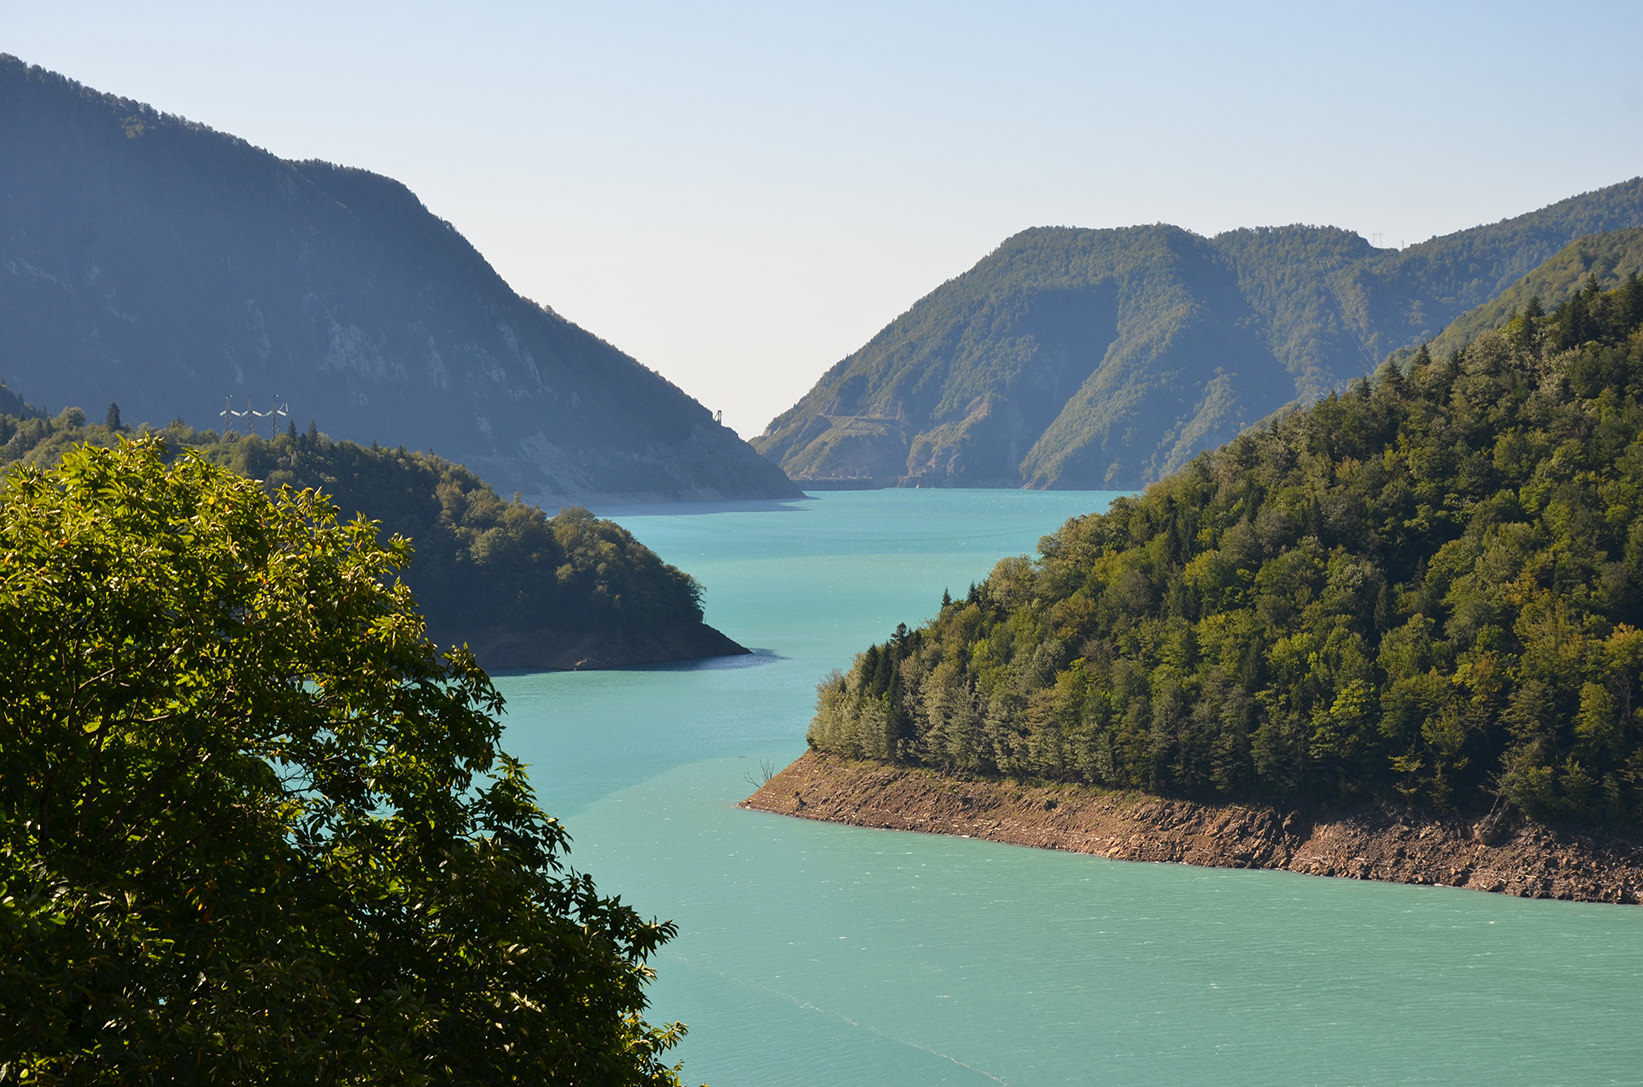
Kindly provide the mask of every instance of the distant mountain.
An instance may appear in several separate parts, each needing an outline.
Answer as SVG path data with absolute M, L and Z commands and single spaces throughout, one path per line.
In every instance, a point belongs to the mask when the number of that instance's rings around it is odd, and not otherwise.
M 403 184 L 374 174 L 321 162 L 288 162 L 235 138 L 0 55 L 0 377 L 33 402 L 46 405 L 119 403 L 131 419 L 181 417 L 195 426 L 221 426 L 224 408 L 270 410 L 278 396 L 300 428 L 312 420 L 336 437 L 432 451 L 472 468 L 504 493 L 516 490 L 539 502 L 780 497 L 798 493 L 789 481 L 685 393 L 615 348 L 511 290 L 455 228 L 431 214 Z
M 1643 177 L 1517 217 L 1396 250 L 1377 249 L 1356 234 L 1335 228 L 1300 226 L 1235 230 L 1209 239 L 1166 224 L 1109 230 L 1035 228 L 1014 236 L 964 274 L 942 285 L 828 372 L 796 406 L 776 418 L 752 444 L 800 481 L 850 481 L 874 484 L 1063 487 L 1139 487 L 1289 403 L 1312 401 L 1375 369 L 1390 351 L 1431 339 L 1458 316 L 1490 300 L 1579 236 L 1643 225 Z

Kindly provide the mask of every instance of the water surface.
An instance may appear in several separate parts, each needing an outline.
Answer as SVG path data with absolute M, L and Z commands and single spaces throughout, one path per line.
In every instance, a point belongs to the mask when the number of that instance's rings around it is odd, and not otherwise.
M 645 913 L 675 919 L 681 934 L 656 957 L 651 1019 L 684 1019 L 691 1033 L 677 1052 L 688 1080 L 726 1087 L 984 1084 L 1643 1084 L 1643 909 L 1517 900 L 1466 891 L 1112 861 L 970 840 L 832 826 L 735 809 L 765 771 L 799 755 L 818 680 L 868 644 L 934 614 L 944 587 L 958 597 L 1002 555 L 1028 552 L 1068 516 L 1104 507 L 1108 493 L 904 491 L 827 492 L 810 501 L 738 507 L 603 510 L 705 585 L 708 620 L 758 654 L 703 664 L 597 673 L 503 676 L 508 748 L 528 761 L 543 806 L 566 821 L 574 840 L 573 862 Z

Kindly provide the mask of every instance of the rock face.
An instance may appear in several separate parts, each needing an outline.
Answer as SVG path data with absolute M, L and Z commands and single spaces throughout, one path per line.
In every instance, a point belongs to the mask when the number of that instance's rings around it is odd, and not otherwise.
M 1291 402 L 1311 402 L 1376 369 L 1390 351 L 1432 339 L 1453 319 L 1493 298 L 1580 236 L 1643 225 L 1642 177 L 1561 202 L 1539 211 L 1395 250 L 1376 248 L 1349 230 L 1304 226 L 1233 230 L 1209 239 L 1165 224 L 1105 230 L 1036 227 L 1009 238 L 967 272 L 940 286 L 826 373 L 800 402 L 771 422 L 753 444 L 797 480 L 876 485 L 1138 488 Z
M 1206 804 L 1131 794 L 1101 793 L 1072 786 L 1026 786 L 1005 782 L 954 779 L 930 771 L 858 762 L 810 751 L 770 780 L 742 805 L 747 808 L 844 824 L 965 836 L 1126 860 L 1172 862 L 1204 866 L 1279 869 L 1314 875 L 1461 887 L 1525 897 L 1636 904 L 1643 893 L 1643 833 L 1568 831 L 1511 821 L 1497 815 L 1475 820 L 1380 806 L 1323 812 L 1284 811 L 1268 807 Z
M 325 162 L 287 162 L 237 139 L 0 55 L 0 377 L 25 398 L 52 411 L 76 404 L 96 418 L 114 401 L 128 420 L 184 420 L 198 427 L 222 427 L 224 410 L 265 412 L 287 404 L 290 416 L 239 420 L 237 428 L 316 424 L 334 437 L 432 451 L 474 469 L 504 495 L 517 491 L 544 506 L 619 500 L 742 499 L 798 496 L 792 482 L 686 394 L 610 345 L 543 307 L 518 297 L 461 235 L 395 180 Z

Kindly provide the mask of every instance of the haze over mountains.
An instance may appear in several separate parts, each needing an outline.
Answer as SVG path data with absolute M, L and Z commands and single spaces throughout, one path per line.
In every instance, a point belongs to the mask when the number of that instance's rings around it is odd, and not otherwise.
M 687 394 L 599 338 L 513 292 L 453 226 L 434 216 L 400 182 L 326 162 L 286 162 L 238 139 L 0 55 L 0 377 L 27 400 L 55 409 L 75 403 L 96 414 L 117 401 L 127 421 L 184 419 L 195 426 L 221 426 L 224 407 L 270 409 L 278 397 L 299 429 L 311 421 L 335 437 L 427 450 L 472 468 L 504 494 L 515 490 L 538 502 L 788 497 L 798 492 L 786 478 Z
M 1430 340 L 1461 315 L 1487 303 L 1582 236 L 1643 225 L 1643 177 L 1566 200 L 1536 212 L 1395 250 L 1377 248 L 1352 232 L 1330 227 L 1295 226 L 1235 230 L 1208 239 L 1166 224 L 1108 230 L 1033 228 L 1011 237 L 968 272 L 942 285 L 828 372 L 796 406 L 776 418 L 753 444 L 798 480 L 885 484 L 1084 488 L 1141 487 L 1291 402 L 1309 402 L 1375 369 L 1391 351 Z M 1559 259 L 1578 274 L 1542 276 L 1548 305 L 1566 296 L 1590 270 L 1609 284 L 1636 265 L 1636 245 L 1590 240 Z
M 429 450 L 470 467 L 499 489 L 544 503 L 786 497 L 798 492 L 782 472 L 811 483 L 1090 488 L 1143 486 L 1289 403 L 1309 402 L 1376 368 L 1389 354 L 1452 332 L 1440 347 L 1498 322 L 1533 293 L 1553 305 L 1591 272 L 1608 285 L 1643 262 L 1637 237 L 1604 233 L 1643 226 L 1643 178 L 1586 194 L 1522 216 L 1390 251 L 1341 228 L 1301 226 L 1234 230 L 1208 239 L 1165 224 L 1105 230 L 1039 227 L 1016 234 L 969 271 L 936 289 L 827 374 L 749 446 L 680 389 L 588 332 L 514 293 L 461 235 L 392 179 L 327 163 L 284 161 L 234 138 L 0 55 L 0 380 L 45 407 L 120 405 L 126 419 L 222 426 L 221 411 L 289 405 L 291 420 L 342 438 Z

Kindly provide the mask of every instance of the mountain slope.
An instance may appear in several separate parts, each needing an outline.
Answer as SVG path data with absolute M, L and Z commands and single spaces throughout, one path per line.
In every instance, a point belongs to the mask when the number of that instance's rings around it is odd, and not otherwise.
M 0 56 L 0 377 L 38 404 L 119 402 L 133 419 L 180 416 L 197 426 L 220 425 L 224 408 L 266 410 L 283 401 L 299 424 L 311 420 L 338 437 L 432 450 L 477 471 L 495 486 L 546 502 L 608 498 L 749 498 L 793 495 L 791 483 L 683 392 L 605 342 L 514 293 L 451 225 L 435 217 L 398 181 L 324 162 L 286 162 L 237 139 Z
M 1039 559 L 1010 558 L 920 630 L 901 629 L 822 683 L 809 741 L 820 750 L 953 772 L 1077 782 L 1204 799 L 1333 805 L 1385 800 L 1475 813 L 1510 808 L 1531 820 L 1643 825 L 1643 282 L 1634 277 L 1607 295 L 1584 288 L 1550 317 L 1519 318 L 1440 361 L 1425 356 L 1406 376 L 1399 367 L 1247 433 L 1101 514 L 1077 518 L 1041 541 Z
M 1457 316 L 1489 300 L 1580 235 L 1643 224 L 1643 178 L 1567 200 L 1537 212 L 1393 251 L 1377 249 L 1347 230 L 1300 226 L 1236 230 L 1208 239 L 1164 225 L 1108 230 L 1037 228 L 1013 236 L 969 271 L 934 290 L 855 353 L 831 368 L 796 406 L 776 418 L 753 444 L 797 479 L 843 479 L 906 484 L 1132 488 L 1159 477 L 1288 403 L 1312 401 L 1376 367 L 1390 350 L 1430 339 Z
M 1591 280 L 1602 290 L 1619 286 L 1631 273 L 1643 274 L 1643 227 L 1584 236 L 1574 241 L 1487 302 L 1458 317 L 1426 345 L 1431 357 L 1444 357 L 1470 342 L 1483 332 L 1501 326 L 1537 299 L 1544 308 L 1556 307 L 1571 298 Z M 1413 347 L 1394 352 L 1392 358 L 1406 368 L 1417 352 Z
M 1055 428 L 1083 409 L 1081 424 L 1117 448 L 1125 445 L 1122 427 L 1145 425 L 1169 433 L 1179 411 L 1158 404 L 1157 394 L 1208 387 L 1218 375 L 1246 368 L 1267 383 L 1284 372 L 1260 352 L 1254 338 L 1224 317 L 1224 304 L 1237 295 L 1235 272 L 1204 240 L 1174 227 L 1157 226 L 1115 231 L 1032 230 L 1016 236 L 967 273 L 943 286 L 881 332 L 862 350 L 834 367 L 798 405 L 774 421 L 754 445 L 796 477 L 862 476 L 984 486 L 1019 486 L 1024 468 L 1056 459 Z M 1223 379 L 1203 429 L 1230 432 L 1277 406 L 1259 393 L 1250 405 Z M 1223 349 L 1210 359 L 1204 349 L 1219 344 Z M 1190 381 L 1176 380 L 1182 369 L 1191 370 Z

